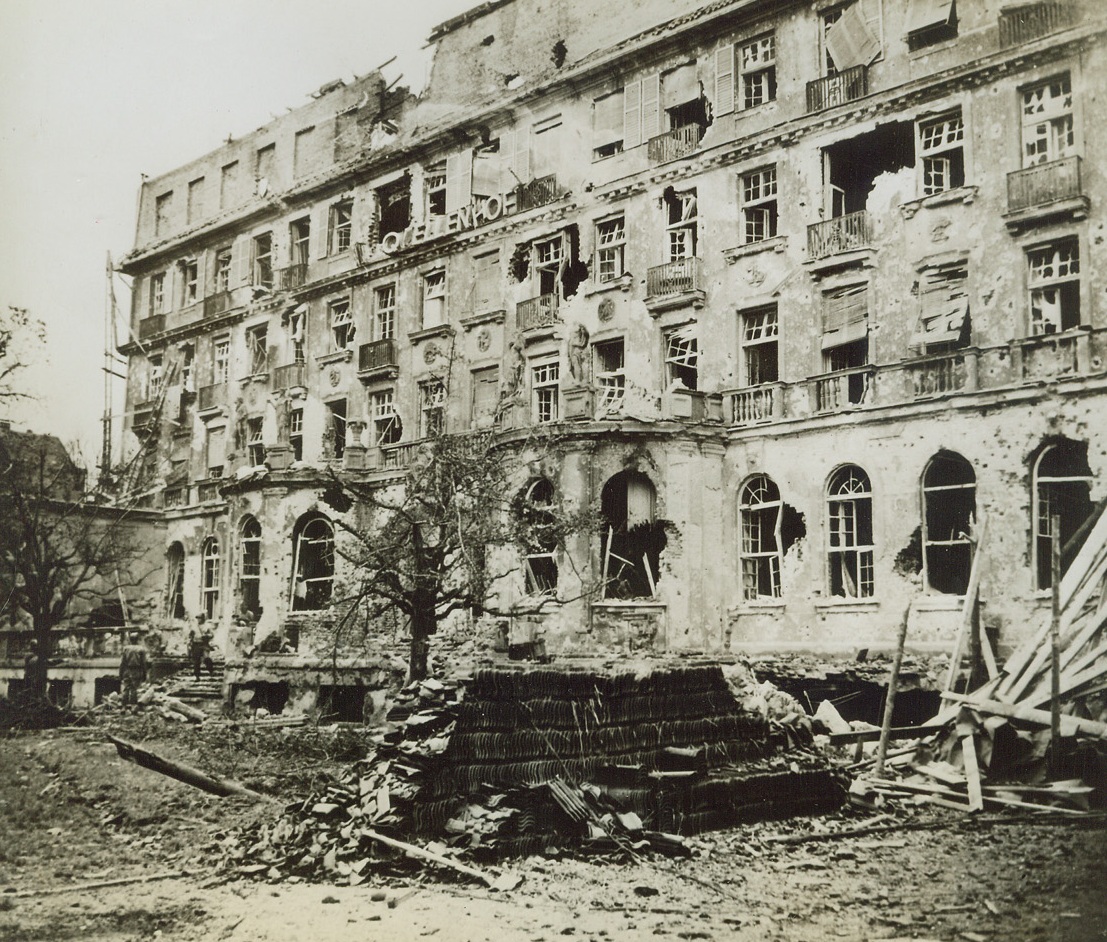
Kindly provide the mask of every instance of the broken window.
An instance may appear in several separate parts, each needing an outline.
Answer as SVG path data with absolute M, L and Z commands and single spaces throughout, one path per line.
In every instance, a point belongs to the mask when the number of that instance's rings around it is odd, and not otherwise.
M 329 214 L 329 254 L 336 254 L 350 250 L 352 242 L 352 224 L 353 200 L 345 199 L 332 205 Z
M 305 360 L 305 349 L 308 308 L 307 303 L 302 303 L 288 313 L 288 335 L 290 344 L 291 362 L 297 364 L 303 364 Z
M 309 127 L 297 131 L 294 136 L 293 149 L 293 172 L 296 179 L 305 176 L 311 168 L 312 147 L 315 128 Z
M 292 594 L 292 607 L 293 611 L 306 610 L 317 610 L 328 606 L 331 602 L 335 563 L 334 534 L 331 522 L 321 515 L 308 515 L 298 521 L 293 533 L 294 555 Z
M 827 489 L 829 590 L 832 596 L 851 598 L 868 598 L 874 595 L 874 558 L 872 492 L 867 474 L 859 467 L 847 465 L 834 472 Z
M 148 366 L 147 377 L 146 400 L 151 401 L 157 400 L 161 394 L 164 376 L 162 356 L 150 357 Z
M 744 110 L 776 99 L 776 57 L 775 34 L 770 34 L 738 44 L 738 61 L 741 91 L 739 96 Z
M 664 338 L 665 348 L 666 382 L 667 388 L 680 387 L 695 391 L 698 387 L 698 343 L 697 324 L 691 323 L 666 333 Z
M 747 601 L 762 598 L 777 598 L 781 596 L 780 572 L 781 568 L 781 501 L 778 488 L 767 475 L 757 475 L 744 484 L 739 497 L 739 514 L 740 518 L 742 598 Z
M 253 376 L 268 373 L 267 323 L 263 323 L 247 328 L 245 333 L 250 375 Z
M 205 178 L 200 177 L 189 182 L 187 196 L 187 224 L 194 225 L 203 217 L 203 202 Z
M 273 282 L 272 234 L 267 232 L 255 236 L 252 242 L 252 285 L 272 289 Z
M 836 143 L 824 149 L 824 177 L 828 183 L 825 209 L 835 218 L 865 210 L 874 185 L 879 177 L 915 167 L 915 132 L 913 122 L 890 122 L 878 126 L 873 130 Z M 854 247 L 850 240 L 863 234 L 842 230 L 836 233 L 841 242 L 836 249 L 845 250 Z
M 823 335 L 822 344 L 824 373 L 853 371 L 845 379 L 846 389 L 838 390 L 831 404 L 837 406 L 843 404 L 842 400 L 855 404 L 864 402 L 870 375 L 860 369 L 868 364 L 869 356 L 868 329 L 868 284 L 862 284 L 838 288 L 823 295 Z
M 1059 524 L 1059 538 L 1062 550 L 1061 571 L 1063 576 L 1075 552 L 1067 545 L 1093 510 L 1090 494 L 1092 477 L 1088 459 L 1088 444 L 1067 440 L 1061 440 L 1044 447 L 1033 462 L 1032 481 L 1032 496 L 1034 531 L 1032 546 L 1033 563 L 1038 590 L 1052 587 L 1052 518 L 1057 515 Z
M 536 240 L 533 244 L 533 269 L 537 277 L 539 295 L 558 295 L 558 287 L 564 256 L 564 238 L 559 234 L 551 238 Z
M 265 448 L 263 438 L 263 417 L 255 417 L 247 419 L 247 437 L 248 459 L 251 466 L 257 467 L 265 463 Z
M 624 142 L 624 93 L 622 89 L 594 100 L 592 114 L 593 133 L 592 144 L 594 159 L 601 159 L 622 152 Z
M 975 523 L 976 505 L 976 489 L 975 474 L 970 463 L 958 454 L 943 452 L 933 457 L 926 466 L 922 482 L 923 516 L 922 540 L 924 549 L 923 564 L 925 584 L 931 591 L 948 594 L 963 595 L 967 590 L 973 554 L 973 544 L 970 538 Z
M 946 115 L 918 122 L 919 172 L 921 176 L 921 191 L 924 197 L 965 185 L 964 151 L 964 128 L 961 110 Z
M 262 534 L 260 523 L 252 515 L 246 515 L 240 527 L 240 567 L 239 590 L 240 609 L 256 617 L 260 615 L 261 538 Z
M 857 0 L 853 3 L 840 5 L 822 13 L 825 74 L 831 76 L 857 66 L 867 66 L 881 54 L 880 0 Z
M 529 484 L 519 505 L 518 516 L 523 533 L 522 538 L 524 554 L 525 585 L 527 594 L 543 594 L 556 592 L 558 575 L 557 554 L 559 546 L 554 516 L 551 510 L 554 500 L 554 487 L 548 479 L 541 478 Z
M 744 376 L 745 387 L 777 382 L 779 378 L 778 327 L 778 314 L 776 305 L 772 305 L 740 313 Z
M 1022 118 L 1023 166 L 1028 167 L 1053 161 L 1069 156 L 1075 152 L 1075 141 L 1073 111 L 1073 100 L 1070 75 L 1066 72 L 1041 83 L 1022 90 Z
M 165 272 L 158 272 L 151 275 L 150 279 L 149 300 L 149 306 L 148 315 L 153 316 L 163 313 L 165 309 Z
M 446 273 L 443 269 L 425 274 L 422 281 L 422 328 L 428 328 L 438 326 L 446 323 Z
M 621 407 L 625 396 L 626 384 L 624 340 L 620 338 L 595 344 L 593 348 L 594 360 L 593 373 L 599 395 L 598 410 L 606 412 L 617 412 Z
M 531 179 L 536 179 L 556 173 L 562 165 L 561 153 L 563 134 L 562 115 L 555 115 L 534 124 L 532 131 Z
M 180 347 L 181 358 L 180 363 L 180 379 L 183 393 L 195 393 L 194 359 L 195 355 L 195 346 L 188 342 Z
M 354 342 L 356 330 L 352 317 L 349 298 L 345 298 L 329 302 L 328 308 L 334 351 L 341 351 L 350 349 Z
M 430 438 L 439 436 L 444 433 L 445 417 L 446 391 L 445 383 L 440 380 L 432 380 L 420 384 L 420 434 L 422 438 Z
M 596 274 L 598 283 L 607 283 L 621 277 L 624 272 L 625 253 L 625 218 L 621 215 L 596 223 Z
M 223 475 L 226 453 L 225 436 L 225 427 L 221 426 L 207 427 L 205 445 L 205 456 L 208 479 L 220 479 Z
M 398 443 L 402 436 L 402 425 L 395 406 L 393 389 L 376 391 L 371 396 L 371 411 L 374 433 L 374 438 L 376 446 L 386 446 Z
M 276 146 L 273 142 L 258 149 L 255 156 L 255 194 L 264 197 L 271 191 L 274 180 Z
M 1052 334 L 1076 328 L 1080 323 L 1080 267 L 1078 238 L 1071 237 L 1031 249 L 1027 253 L 1029 271 L 1030 307 L 1030 332 L 1034 336 Z
M 347 404 L 345 399 L 326 403 L 327 413 L 328 431 L 331 449 L 329 457 L 337 460 L 343 457 L 346 443 L 347 411 Z
M 181 301 L 183 307 L 197 302 L 199 296 L 198 263 L 197 259 L 189 259 L 181 262 Z
M 166 569 L 167 577 L 166 600 L 166 616 L 171 619 L 184 619 L 186 615 L 184 604 L 185 553 L 183 546 L 180 542 L 174 542 L 169 547 L 166 554 Z
M 471 371 L 471 399 L 470 422 L 472 428 L 490 427 L 496 423 L 499 407 L 499 368 L 495 366 Z
M 670 188 L 665 191 L 664 198 L 667 210 L 668 258 L 670 262 L 695 257 L 697 252 L 698 218 L 698 203 L 695 189 L 678 193 Z
M 215 340 L 213 344 L 213 384 L 224 384 L 228 381 L 230 357 L 230 338 L 224 337 Z
M 202 548 L 201 610 L 209 622 L 215 620 L 219 614 L 220 580 L 220 553 L 218 540 L 212 535 L 204 541 Z
M 943 353 L 969 346 L 971 331 L 967 285 L 967 262 L 960 261 L 924 270 L 920 281 L 920 317 L 910 344 L 927 354 Z
M 559 363 L 556 358 L 531 365 L 534 422 L 540 423 L 556 421 L 559 417 L 560 388 L 559 383 Z
M 306 266 L 310 259 L 309 249 L 310 241 L 310 218 L 306 217 L 291 222 L 289 227 L 290 243 L 290 264 L 297 266 Z
M 377 188 L 378 225 L 380 237 L 392 232 L 402 232 L 410 225 L 411 217 L 410 177 L 405 175 L 398 180 Z
M 394 338 L 396 327 L 396 285 L 392 283 L 374 288 L 374 307 L 373 340 L 388 340 Z
M 604 599 L 654 598 L 657 593 L 657 583 L 660 577 L 660 558 L 666 543 L 664 525 L 655 520 L 656 492 L 650 480 L 640 472 L 627 470 L 615 475 L 605 483 L 601 496 L 601 513 L 604 527 L 601 538 L 602 580 Z
M 426 167 L 424 174 L 424 211 L 425 217 L 446 215 L 447 164 L 445 160 Z
M 220 179 L 220 210 L 227 209 L 234 205 L 237 198 L 238 174 L 238 162 L 234 161 L 222 167 Z
M 303 460 L 303 408 L 289 410 L 288 420 L 289 426 L 289 442 L 292 449 L 294 460 L 299 461 Z
M 230 289 L 230 281 L 232 262 L 232 248 L 228 246 L 217 250 L 215 257 L 216 264 L 215 269 L 215 289 L 217 293 L 227 293 Z
M 167 234 L 169 229 L 170 219 L 170 213 L 172 205 L 172 191 L 156 196 L 155 207 L 155 236 L 159 237 Z
M 696 72 L 696 63 L 690 63 L 661 74 L 661 93 L 662 107 L 668 118 L 669 129 L 673 131 L 688 128 L 696 128 L 695 142 L 700 141 L 708 124 L 706 104 Z
M 502 281 L 499 249 L 474 256 L 473 261 L 474 275 L 470 309 L 477 313 L 485 312 L 502 307 Z
M 776 166 L 771 166 L 741 175 L 743 241 L 748 244 L 762 241 L 777 236 L 777 181 Z
M 956 38 L 958 33 L 958 24 L 954 0 L 909 0 L 907 19 L 907 39 L 909 49 L 915 50 L 931 45 Z

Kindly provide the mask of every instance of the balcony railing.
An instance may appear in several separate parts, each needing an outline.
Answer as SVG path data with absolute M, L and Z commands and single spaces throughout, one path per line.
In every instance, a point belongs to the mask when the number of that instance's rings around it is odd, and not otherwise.
M 223 478 L 211 478 L 197 483 L 197 498 L 200 503 L 219 500 L 220 496 L 219 488 L 223 482 Z
M 516 190 L 516 203 L 518 211 L 524 211 L 546 205 L 559 199 L 561 194 L 557 184 L 556 175 L 553 174 L 534 179 L 528 183 L 519 185 Z
M 165 330 L 166 315 L 162 314 L 148 316 L 139 321 L 139 340 L 146 340 Z
M 657 163 L 663 163 L 681 158 L 693 153 L 703 136 L 703 129 L 698 123 L 672 129 L 660 135 L 651 138 L 648 143 L 648 156 L 650 161 Z
M 816 112 L 861 98 L 868 94 L 868 84 L 867 67 L 860 64 L 833 75 L 808 82 L 806 90 L 808 113 Z
M 526 300 L 517 304 L 517 317 L 519 328 L 523 330 L 528 330 L 550 326 L 558 322 L 558 296 L 555 292 Z
M 304 385 L 305 364 L 301 362 L 296 362 L 274 368 L 272 372 L 272 384 L 274 390 L 281 390 Z
M 184 506 L 188 504 L 189 487 L 182 486 L 180 487 L 166 488 L 163 493 L 163 507 L 167 509 Z
M 970 389 L 975 387 L 975 353 L 965 353 L 959 352 L 948 354 L 921 358 L 915 361 L 910 361 L 904 365 L 909 385 L 909 394 L 916 399 L 929 398 Z
M 1010 172 L 1007 177 L 1008 209 L 1013 212 L 1081 196 L 1082 192 L 1081 177 L 1081 159 L 1078 155 Z
M 873 224 L 870 214 L 864 210 L 808 225 L 807 233 L 808 258 L 814 260 L 867 247 L 872 243 Z
M 396 341 L 392 339 L 382 339 L 363 344 L 359 346 L 358 370 L 363 372 L 396 367 L 398 362 Z
M 226 405 L 227 394 L 225 382 L 200 387 L 198 391 L 198 409 L 202 411 L 220 408 Z
M 1042 2 L 1005 11 L 999 13 L 999 39 L 1001 48 L 1007 48 L 1036 39 L 1072 25 L 1072 5 L 1067 2 Z
M 296 264 L 277 270 L 277 282 L 281 290 L 292 290 L 301 287 L 305 284 L 307 277 L 307 269 L 308 267 L 306 263 Z
M 1087 343 L 1087 331 L 1076 333 L 1069 333 L 1057 335 L 1046 335 L 1023 339 L 1017 343 L 1021 353 L 1020 378 L 1025 381 L 1046 380 L 1080 372 L 1082 346 Z
M 835 412 L 844 410 L 852 406 L 866 404 L 872 401 L 872 394 L 876 370 L 875 366 L 863 366 L 812 378 L 813 411 L 817 413 Z
M 204 298 L 203 303 L 203 317 L 206 319 L 211 318 L 223 313 L 231 307 L 231 295 L 229 291 L 222 291 Z
M 771 421 L 782 416 L 783 398 L 782 385 L 774 383 L 756 386 L 730 392 L 725 395 L 729 405 L 730 425 L 735 426 L 747 426 Z
M 686 258 L 648 269 L 647 274 L 647 297 L 656 298 L 680 295 L 702 290 L 701 263 L 700 258 Z
M 417 441 L 381 447 L 378 468 L 386 470 L 395 470 L 409 467 L 421 442 Z

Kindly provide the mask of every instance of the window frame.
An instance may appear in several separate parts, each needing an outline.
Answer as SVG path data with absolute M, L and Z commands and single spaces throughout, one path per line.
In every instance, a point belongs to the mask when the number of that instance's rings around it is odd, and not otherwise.
M 386 389 L 376 390 L 370 394 L 370 421 L 372 421 L 374 445 L 379 448 L 398 444 L 402 439 L 403 434 L 402 421 L 396 407 L 395 389 L 390 387 Z
M 165 312 L 165 287 L 166 271 L 160 271 L 151 274 L 149 283 L 148 316 L 155 316 Z
M 698 389 L 698 334 L 694 333 L 695 322 L 667 329 L 663 334 L 663 361 L 666 373 L 665 389 L 680 388 L 692 390 Z M 687 383 L 690 378 L 692 384 Z
M 248 360 L 249 371 L 248 377 L 267 375 L 269 371 L 268 336 L 268 320 L 246 327 L 244 331 Z
M 303 430 L 304 414 L 304 408 L 290 408 L 288 415 L 288 425 L 289 443 L 293 453 L 293 460 L 303 461 L 303 446 L 304 434 Z
M 216 621 L 220 613 L 221 552 L 218 539 L 213 535 L 209 535 L 203 542 L 201 554 L 201 611 L 209 622 Z
M 698 257 L 699 244 L 698 235 L 698 191 L 696 187 L 689 190 L 673 192 L 673 200 L 667 202 L 666 213 L 667 259 L 669 263 L 692 259 Z M 673 211 L 679 205 L 679 214 Z
M 560 417 L 560 361 L 556 355 L 531 360 L 529 373 L 531 383 L 533 420 L 537 424 L 557 422 Z
M 214 284 L 216 293 L 229 293 L 230 288 L 233 260 L 233 248 L 229 245 L 215 249 L 215 269 Z
M 343 198 L 331 204 L 329 208 L 328 254 L 335 255 L 350 251 L 353 247 L 353 210 L 354 202 L 352 198 Z
M 741 173 L 739 177 L 739 190 L 741 202 L 743 244 L 752 245 L 775 238 L 778 232 L 778 187 L 777 164 L 772 164 Z
M 447 285 L 447 277 L 445 268 L 438 268 L 425 272 L 421 275 L 421 304 L 422 326 L 425 329 L 442 326 L 447 323 L 446 295 Z M 432 323 L 428 320 L 428 312 L 435 310 L 439 313 Z
M 1043 485 L 1057 487 L 1081 485 L 1088 489 L 1088 502 L 1090 506 L 1090 490 L 1094 482 L 1094 474 L 1074 471 L 1072 473 L 1043 475 L 1041 470 L 1047 456 L 1053 451 L 1082 443 L 1065 439 L 1046 443 L 1034 458 L 1031 467 L 1030 549 L 1032 583 L 1035 590 L 1041 592 L 1052 589 L 1051 548 L 1047 563 L 1046 546 L 1051 544 L 1052 533 L 1051 504 L 1058 499 L 1043 496 Z M 1081 457 L 1085 467 L 1089 467 L 1086 449 Z M 1064 458 L 1067 464 L 1075 463 L 1074 457 L 1070 455 Z M 1062 521 L 1062 546 L 1064 543 L 1064 521 Z M 1062 560 L 1062 579 L 1066 570 Z
M 440 379 L 431 379 L 419 383 L 420 409 L 420 438 L 425 439 L 437 437 L 445 433 L 447 393 L 445 382 Z
M 292 611 L 320 611 L 330 607 L 333 601 L 334 582 L 336 571 L 335 532 L 332 522 L 320 513 L 299 520 L 294 531 L 294 555 L 289 606 Z M 313 560 L 313 570 L 317 565 L 321 575 L 303 575 L 309 563 L 309 558 L 305 551 L 305 546 L 318 547 L 319 556 Z M 297 590 L 301 584 L 305 587 L 302 596 Z
M 181 306 L 186 307 L 196 303 L 200 300 L 199 287 L 199 263 L 196 257 L 183 260 L 180 264 L 181 274 Z
M 1072 87 L 1072 74 L 1070 69 L 1019 87 L 1020 143 L 1020 168 L 1024 169 L 1054 162 L 1080 153 L 1082 141 L 1078 135 L 1077 100 Z M 1048 89 L 1055 84 L 1060 84 L 1060 94 L 1047 99 L 1043 98 L 1037 112 L 1031 112 L 1029 98 L 1036 91 Z M 1031 129 L 1038 131 L 1044 128 L 1046 133 L 1035 136 L 1033 149 L 1028 149 Z M 1048 101 L 1061 98 L 1061 105 L 1051 108 Z M 1044 141 L 1044 150 L 1038 147 Z
M 741 601 L 749 603 L 782 598 L 781 570 L 783 557 L 781 531 L 783 504 L 779 488 L 767 474 L 756 474 L 747 479 L 739 490 L 738 501 L 738 519 Z M 771 521 L 771 544 L 766 549 L 766 523 Z M 767 594 L 761 590 L 766 584 L 769 590 Z
M 374 287 L 373 332 L 373 339 L 377 341 L 395 339 L 396 333 L 397 294 L 397 284 L 392 282 Z M 382 300 L 387 294 L 390 298 L 390 302 L 382 305 Z
M 423 182 L 424 202 L 424 218 L 428 219 L 446 216 L 447 188 L 447 160 L 442 160 L 429 165 L 424 168 Z
M 1027 311 L 1027 337 L 1041 337 L 1055 335 L 1079 328 L 1084 321 L 1083 287 L 1081 275 L 1081 249 L 1079 236 L 1074 233 L 1031 245 L 1025 247 L 1028 306 Z M 1049 291 L 1057 291 L 1057 301 L 1053 303 L 1058 307 L 1059 319 L 1056 330 L 1044 329 L 1045 321 L 1044 314 L 1035 320 L 1036 297 Z M 1048 264 L 1059 271 L 1063 266 L 1066 270 L 1064 274 L 1035 277 L 1034 255 L 1042 255 L 1051 251 L 1053 258 Z M 1066 247 L 1074 249 L 1067 259 L 1061 259 L 1060 252 Z M 1069 304 L 1075 304 L 1075 318 L 1065 303 L 1066 296 Z M 1038 309 L 1042 308 L 1043 300 L 1037 300 Z
M 251 284 L 257 287 L 272 289 L 274 284 L 273 250 L 273 236 L 271 231 L 255 234 L 251 240 Z
M 922 575 L 923 585 L 927 593 L 964 596 L 965 591 L 948 592 L 933 585 L 933 564 L 931 560 L 931 549 L 944 548 L 968 547 L 968 558 L 964 574 L 965 587 L 967 588 L 972 559 L 975 552 L 972 531 L 976 516 L 977 481 L 974 467 L 964 456 L 953 452 L 938 452 L 928 460 L 920 480 L 920 499 L 922 510 L 920 531 L 922 547 Z M 972 508 L 960 534 L 951 534 L 949 539 L 935 538 L 931 531 L 931 500 L 935 501 L 938 509 L 944 504 L 948 512 L 950 502 L 947 494 L 972 491 Z M 961 470 L 967 470 L 970 480 L 943 484 L 929 483 L 934 470 L 943 461 L 960 466 Z
M 744 388 L 751 388 L 780 382 L 780 337 L 778 304 L 769 304 L 739 311 L 739 336 L 741 381 Z M 760 364 L 769 359 L 769 354 L 763 351 L 772 346 L 772 378 L 760 378 L 764 371 L 764 367 L 752 368 L 755 360 Z
M 332 347 L 332 352 L 345 352 L 353 349 L 356 338 L 356 327 L 353 317 L 351 300 L 349 296 L 328 301 L 327 309 Z
M 239 596 L 241 607 L 255 616 L 260 615 L 261 552 L 262 548 L 262 528 L 255 516 L 247 514 L 239 524 Z
M 621 279 L 626 270 L 625 265 L 626 229 L 625 214 L 620 213 L 595 222 L 595 251 L 596 279 L 597 284 L 609 284 Z
M 255 467 L 265 464 L 264 421 L 261 416 L 247 417 L 247 452 L 250 465 Z
M 963 108 L 958 106 L 936 114 L 921 116 L 915 120 L 917 193 L 922 198 L 950 191 L 966 185 L 967 177 L 967 144 L 965 132 L 965 118 Z M 928 141 L 928 131 L 940 127 L 946 128 L 941 135 Z M 934 178 L 939 175 L 945 178 L 943 182 L 935 183 Z
M 176 621 L 186 619 L 184 583 L 186 567 L 186 556 L 183 544 L 179 541 L 173 541 L 166 550 L 166 592 L 165 615 L 168 619 Z
M 213 338 L 212 351 L 212 371 L 213 385 L 220 385 L 229 383 L 231 358 L 231 338 L 227 336 Z
M 527 537 L 522 544 L 524 569 L 524 590 L 528 596 L 552 596 L 556 594 L 559 575 L 558 559 L 561 547 L 556 534 L 551 532 L 557 524 L 553 513 L 556 497 L 554 485 L 548 478 L 538 477 L 529 483 L 523 493 L 521 510 L 524 517 L 523 523 L 528 526 Z M 540 489 L 542 496 L 535 496 Z
M 738 75 L 738 86 L 736 98 L 736 105 L 739 110 L 746 111 L 774 101 L 777 96 L 777 67 L 775 30 L 739 41 L 735 46 L 735 70 Z M 771 56 L 762 60 L 759 51 L 753 62 L 753 67 L 746 67 L 745 50 L 763 44 L 768 40 L 771 50 Z M 751 102 L 752 86 L 746 83 L 752 78 L 759 78 L 763 76 L 767 97 Z
M 597 411 L 615 412 L 619 410 L 626 400 L 625 337 L 619 337 L 596 342 L 592 345 L 593 351 L 593 375 L 598 396 Z M 607 357 L 618 349 L 618 365 L 613 367 L 613 361 Z
M 311 216 L 305 216 L 289 222 L 290 265 L 306 266 L 310 263 Z
M 874 492 L 869 475 L 857 465 L 847 464 L 836 469 L 828 479 L 824 494 L 824 521 L 826 537 L 826 586 L 829 597 L 856 601 L 875 597 L 875 537 Z M 835 563 L 840 567 L 839 578 L 841 591 L 835 591 Z M 855 565 L 851 567 L 847 556 L 856 556 Z M 846 580 L 848 575 L 854 583 L 852 593 Z M 867 506 L 868 521 L 865 528 L 863 511 Z M 869 539 L 866 543 L 861 537 L 867 528 Z

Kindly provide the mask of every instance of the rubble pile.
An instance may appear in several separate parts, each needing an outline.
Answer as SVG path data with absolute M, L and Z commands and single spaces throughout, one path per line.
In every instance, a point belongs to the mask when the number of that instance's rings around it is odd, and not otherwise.
M 482 670 L 463 682 L 428 680 L 405 689 L 387 716 L 394 728 L 382 737 L 374 755 L 353 765 L 338 779 L 305 800 L 289 804 L 279 821 L 228 839 L 225 848 L 233 867 L 270 877 L 332 877 L 360 884 L 375 870 L 393 867 L 398 852 L 380 838 L 433 839 L 429 851 L 484 859 L 543 852 L 553 848 L 632 855 L 645 850 L 685 854 L 683 835 L 763 818 L 833 810 L 844 802 L 845 786 L 818 754 L 796 750 L 778 755 L 767 717 L 744 711 L 731 693 L 718 666 L 659 669 L 643 674 L 552 670 Z

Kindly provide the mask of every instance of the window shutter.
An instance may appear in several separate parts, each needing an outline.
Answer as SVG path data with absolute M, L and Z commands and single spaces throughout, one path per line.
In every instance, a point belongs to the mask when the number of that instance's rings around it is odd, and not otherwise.
M 735 48 L 731 43 L 715 51 L 715 82 L 714 111 L 715 115 L 723 115 L 731 113 L 735 110 Z
M 171 264 L 165 271 L 165 276 L 163 286 L 161 313 L 169 313 L 175 308 L 175 299 L 176 283 L 180 275 L 179 268 L 179 264 Z
M 869 62 L 881 54 L 883 43 L 883 30 L 882 7 L 883 0 L 858 0 L 860 11 L 876 43 L 876 50 Z M 950 5 L 952 9 L 952 0 Z
M 641 101 L 642 91 L 641 82 L 628 83 L 624 88 L 624 148 L 628 149 L 638 146 L 642 143 L 642 120 Z
M 517 184 L 511 172 L 514 157 L 515 137 L 515 131 L 511 127 L 502 131 L 499 138 L 500 191 L 506 193 L 512 191 Z
M 196 292 L 197 300 L 203 299 L 207 294 L 206 271 L 207 253 L 201 251 L 197 253 L 196 260 Z
M 315 257 L 321 259 L 326 257 L 328 253 L 330 237 L 330 214 L 328 205 L 324 204 L 315 207 L 314 216 L 312 220 L 310 238 L 315 242 Z
M 446 180 L 446 212 L 451 213 L 469 204 L 471 200 L 471 191 L 473 164 L 473 152 L 469 148 L 456 154 L 452 154 L 447 157 Z
M 877 0 L 869 2 L 859 0 L 844 11 L 842 15 L 826 34 L 826 45 L 835 65 L 840 71 L 860 65 L 868 65 L 881 53 L 879 38 L 879 21 L 880 9 Z M 862 10 L 863 2 L 867 8 L 875 6 L 875 14 L 870 14 Z M 870 17 L 876 15 L 877 31 L 872 28 Z
M 251 239 L 247 236 L 239 236 L 233 243 L 230 288 L 245 286 L 249 281 L 251 264 Z
M 514 144 L 513 171 L 518 183 L 528 183 L 531 179 L 530 156 L 530 130 L 527 126 L 516 130 Z
M 642 141 L 647 142 L 653 137 L 660 133 L 660 74 L 657 73 L 642 80 L 641 114 L 642 118 Z

